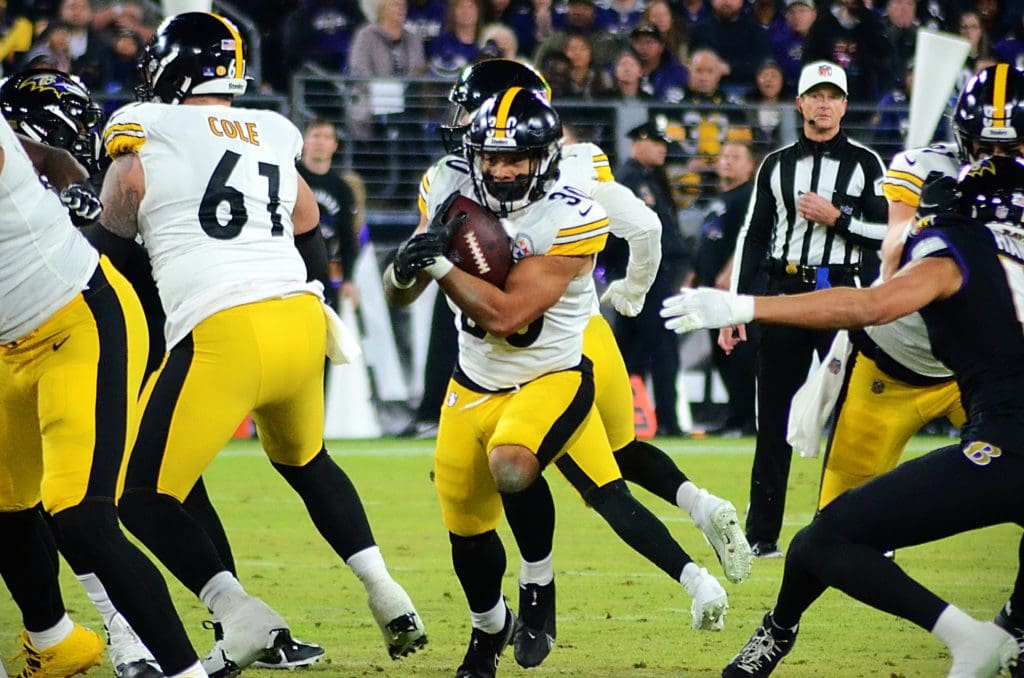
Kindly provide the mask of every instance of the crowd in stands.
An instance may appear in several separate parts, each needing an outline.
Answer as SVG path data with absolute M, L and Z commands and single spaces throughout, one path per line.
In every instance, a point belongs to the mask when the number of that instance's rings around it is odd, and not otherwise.
M 272 0 L 256 3 L 235 3 L 261 31 L 265 89 L 287 92 L 290 73 L 308 63 L 330 73 L 454 76 L 463 66 L 488 56 L 518 57 L 554 74 L 562 95 L 592 99 L 631 97 L 677 103 L 701 90 L 690 85 L 701 65 L 694 62 L 709 49 L 719 60 L 721 91 L 735 100 L 772 98 L 773 85 L 758 85 L 764 72 L 782 73 L 782 96 L 790 96 L 801 62 L 825 58 L 843 66 L 849 75 L 851 103 L 872 104 L 904 88 L 918 27 L 930 27 L 964 35 L 972 44 L 968 70 L 1000 59 L 1024 68 L 1024 22 L 1021 4 L 1007 0 L 597 0 Z M 149 0 L 0 0 L 3 32 L 0 54 L 5 72 L 42 61 L 77 74 L 94 90 L 116 93 L 134 84 L 133 58 L 160 20 L 158 3 Z

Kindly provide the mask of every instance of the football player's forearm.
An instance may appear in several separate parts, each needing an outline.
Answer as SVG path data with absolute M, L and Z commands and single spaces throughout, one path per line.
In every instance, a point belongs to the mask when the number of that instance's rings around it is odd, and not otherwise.
M 382 277 L 382 284 L 386 302 L 393 307 L 402 307 L 407 306 L 419 298 L 425 288 L 430 284 L 431 280 L 428 276 L 418 273 L 412 285 L 408 287 L 401 287 L 396 283 L 393 270 L 393 264 L 388 264 Z

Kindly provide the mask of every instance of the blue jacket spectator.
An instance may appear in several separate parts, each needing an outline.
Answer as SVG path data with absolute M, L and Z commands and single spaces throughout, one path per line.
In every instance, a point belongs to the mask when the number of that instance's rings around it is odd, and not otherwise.
M 480 52 L 477 42 L 481 26 L 481 7 L 476 0 L 450 0 L 447 13 L 444 30 L 427 52 L 431 72 L 442 77 L 455 77 L 462 68 L 478 60 Z
M 712 0 L 712 16 L 694 26 L 691 42 L 691 51 L 703 48 L 709 48 L 730 65 L 730 72 L 722 79 L 723 88 L 744 91 L 752 85 L 758 66 L 772 55 L 768 36 L 751 14 L 743 11 L 743 0 Z
M 302 0 L 302 4 L 285 19 L 282 46 L 290 71 L 305 62 L 311 62 L 329 71 L 340 72 L 346 69 L 352 40 L 355 30 L 367 21 L 357 0 Z
M 643 23 L 634 28 L 631 34 L 631 42 L 633 49 L 639 56 L 642 70 L 641 89 L 658 100 L 669 103 L 678 103 L 684 96 L 689 77 L 686 69 L 666 47 L 664 40 L 658 30 L 653 24 Z
M 446 0 L 408 0 L 406 20 L 404 26 L 406 30 L 418 36 L 423 43 L 426 50 L 430 53 L 433 41 L 437 39 L 443 30 L 446 16 Z
M 795 90 L 801 69 L 805 45 L 809 31 L 816 19 L 817 13 L 813 0 L 786 0 L 785 23 L 781 28 L 771 34 L 772 49 L 775 61 L 781 66 L 787 86 Z
M 634 26 L 641 22 L 645 3 L 641 0 L 599 0 L 596 6 L 596 24 L 621 40 L 625 40 Z

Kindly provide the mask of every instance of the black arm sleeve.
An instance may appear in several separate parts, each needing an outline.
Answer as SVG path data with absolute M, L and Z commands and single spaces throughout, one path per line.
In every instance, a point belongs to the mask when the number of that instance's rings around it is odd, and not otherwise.
M 341 264 L 343 281 L 352 281 L 354 276 L 354 268 L 359 248 L 359 244 L 354 227 L 355 214 L 354 210 L 355 198 L 351 188 L 346 180 L 342 179 L 345 195 L 338 214 L 336 225 L 336 236 L 338 240 L 338 256 Z
M 295 244 L 306 266 L 308 281 L 319 280 L 324 286 L 325 295 L 330 293 L 331 284 L 326 246 L 318 226 L 305 233 L 295 236 Z

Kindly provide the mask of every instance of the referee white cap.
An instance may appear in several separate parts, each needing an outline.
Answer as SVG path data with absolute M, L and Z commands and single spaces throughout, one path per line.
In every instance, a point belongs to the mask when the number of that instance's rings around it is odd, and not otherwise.
M 822 84 L 830 84 L 841 90 L 844 95 L 848 95 L 847 77 L 843 68 L 837 64 L 827 61 L 816 61 L 803 66 L 798 83 L 798 94 L 802 96 L 815 86 Z

